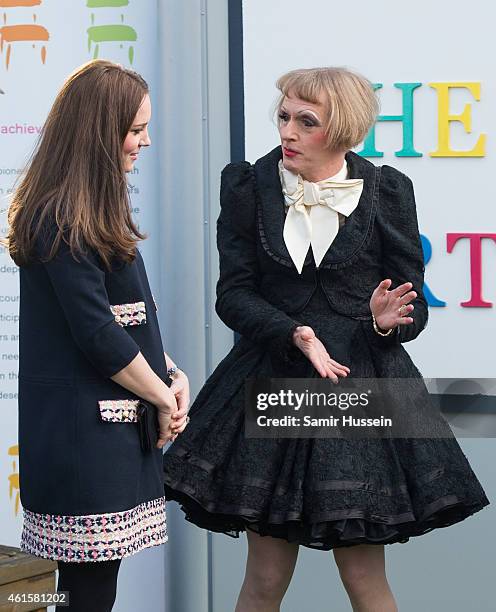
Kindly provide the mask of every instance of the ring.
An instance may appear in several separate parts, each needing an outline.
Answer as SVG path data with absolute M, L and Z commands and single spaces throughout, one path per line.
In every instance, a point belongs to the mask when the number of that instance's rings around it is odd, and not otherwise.
M 190 420 L 190 418 L 188 414 L 186 417 L 186 425 L 189 424 Z
M 405 306 L 404 304 L 399 307 L 398 311 L 400 315 L 401 317 L 406 309 L 406 304 Z

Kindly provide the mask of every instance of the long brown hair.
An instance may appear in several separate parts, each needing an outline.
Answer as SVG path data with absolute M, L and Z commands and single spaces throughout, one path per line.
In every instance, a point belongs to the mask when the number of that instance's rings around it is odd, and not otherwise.
M 18 265 L 28 264 L 34 257 L 36 243 L 42 229 L 50 224 L 55 237 L 46 254 L 46 260 L 54 257 L 63 239 L 68 244 L 75 258 L 88 247 L 96 251 L 108 267 L 114 257 L 129 262 L 135 257 L 137 241 L 145 238 L 132 220 L 122 152 L 123 143 L 148 89 L 147 83 L 136 73 L 110 61 L 94 60 L 83 65 L 70 75 L 57 96 L 42 130 L 39 141 L 13 197 L 8 214 L 10 228 L 7 240 L 10 255 Z

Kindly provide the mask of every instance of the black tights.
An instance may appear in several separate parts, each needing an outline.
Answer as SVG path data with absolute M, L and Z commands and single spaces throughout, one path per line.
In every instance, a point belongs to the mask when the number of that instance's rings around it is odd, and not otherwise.
M 121 559 L 111 561 L 75 563 L 71 562 L 58 562 L 59 575 L 57 591 L 69 591 L 69 607 L 56 606 L 56 612 L 111 612 L 116 596 L 117 578 Z

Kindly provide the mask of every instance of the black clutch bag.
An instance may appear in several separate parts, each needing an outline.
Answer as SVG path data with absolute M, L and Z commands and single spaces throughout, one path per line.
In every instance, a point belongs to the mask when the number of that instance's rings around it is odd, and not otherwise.
M 141 448 L 144 453 L 149 453 L 155 444 L 158 438 L 158 429 L 157 410 L 155 406 L 148 402 L 141 399 L 137 407 L 138 427 Z

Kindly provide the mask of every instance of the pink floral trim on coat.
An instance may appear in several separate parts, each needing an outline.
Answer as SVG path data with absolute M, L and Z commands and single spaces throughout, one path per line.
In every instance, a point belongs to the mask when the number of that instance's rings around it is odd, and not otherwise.
M 117 323 L 122 326 L 132 326 L 141 325 L 146 323 L 146 307 L 144 301 L 134 303 L 117 305 L 111 305 L 110 308 L 114 316 Z
M 21 550 L 37 556 L 59 561 L 72 562 L 104 561 L 122 558 L 132 555 L 146 548 L 162 544 L 167 541 L 165 498 L 161 497 L 144 503 L 125 511 L 91 515 L 69 516 L 37 513 L 24 509 L 24 521 L 21 539 Z
M 98 402 L 99 404 L 100 413 L 102 420 L 112 422 L 138 422 L 137 409 L 140 400 L 121 399 L 123 400 L 103 400 Z

